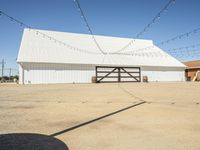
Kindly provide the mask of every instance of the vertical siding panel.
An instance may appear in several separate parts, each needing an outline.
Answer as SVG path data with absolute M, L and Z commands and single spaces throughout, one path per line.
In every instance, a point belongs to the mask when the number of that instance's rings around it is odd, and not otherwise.
M 87 65 L 82 65 L 62 64 L 53 64 L 25 63 L 24 66 L 24 83 L 28 85 L 30 80 L 32 84 L 45 83 L 70 83 L 74 82 L 79 83 L 91 83 L 91 77 L 96 75 L 95 74 L 95 66 Z M 177 71 L 176 69 L 165 68 L 153 67 L 155 68 L 149 67 L 142 67 L 141 70 L 141 77 L 144 76 L 148 76 L 149 81 L 184 81 L 185 77 L 184 70 Z M 20 79 L 20 83 L 22 83 L 22 68 L 19 68 Z

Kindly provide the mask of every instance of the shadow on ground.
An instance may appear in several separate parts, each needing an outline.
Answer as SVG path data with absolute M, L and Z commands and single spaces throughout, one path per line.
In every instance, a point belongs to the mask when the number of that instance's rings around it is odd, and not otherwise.
M 52 134 L 49 136 L 54 136 L 52 137 L 57 136 L 63 134 L 70 131 L 81 127 L 92 123 L 103 119 L 119 113 L 127 110 L 142 104 L 145 104 L 146 102 L 147 101 L 143 101 L 139 102 L 135 104 L 129 106 L 113 112 L 107 114 L 96 118 L 82 123 L 69 128 L 63 130 Z
M 68 150 L 68 149 L 67 145 L 58 139 L 55 138 L 51 136 L 38 134 L 24 133 L 15 133 L 13 134 L 1 134 L 0 137 L 0 149 L 3 150 Z

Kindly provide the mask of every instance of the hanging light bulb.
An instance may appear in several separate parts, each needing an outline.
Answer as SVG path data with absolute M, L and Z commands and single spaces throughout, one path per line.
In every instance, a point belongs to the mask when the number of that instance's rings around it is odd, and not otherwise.
M 198 29 L 197 29 L 193 31 L 193 33 L 197 33 Z
M 176 37 L 171 40 L 174 41 L 177 39 L 177 38 Z
M 142 33 L 143 34 L 147 33 L 146 32 L 146 29 L 144 29 Z
M 133 40 L 129 43 L 134 44 L 134 40 Z
M 155 23 L 155 19 L 154 19 L 151 24 L 153 25 Z

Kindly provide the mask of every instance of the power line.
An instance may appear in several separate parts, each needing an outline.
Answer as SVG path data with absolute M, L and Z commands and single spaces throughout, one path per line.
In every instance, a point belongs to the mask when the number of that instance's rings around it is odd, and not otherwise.
M 72 51 L 77 51 L 90 54 L 102 54 L 100 53 L 91 51 L 85 50 L 87 49 L 83 49 L 73 46 L 72 46 L 64 42 L 53 37 L 48 35 L 48 34 L 42 32 L 34 29 L 30 26 L 15 18 L 0 10 L 0 16 L 3 15 L 10 20 L 10 21 L 15 22 L 22 27 L 28 28 L 30 32 L 31 31 L 33 31 L 37 34 L 35 35 L 40 35 L 44 37 L 42 38 L 46 38 L 52 41 L 54 41 L 54 43 L 57 43 L 63 46 L 65 46 L 69 49 L 74 50 Z
M 169 2 L 161 9 L 149 23 L 145 26 L 143 30 L 139 32 L 136 36 L 136 38 L 138 38 L 142 35 L 147 32 L 148 28 L 149 30 L 150 28 L 153 24 L 155 24 L 156 21 L 160 19 L 162 14 L 165 12 L 167 12 L 170 6 L 175 3 L 176 0 L 169 0 Z M 134 39 L 131 40 L 131 41 L 119 50 L 118 50 L 112 53 L 118 53 L 124 50 L 134 43 Z
M 94 42 L 99 50 L 102 54 L 106 54 L 102 49 L 96 39 L 94 34 L 93 33 L 89 24 L 85 15 L 84 14 L 83 9 L 82 9 L 80 4 L 78 0 L 74 0 L 75 3 L 77 7 L 79 12 L 80 12 L 81 18 L 83 18 L 83 22 L 84 21 L 86 26 L 94 41 Z

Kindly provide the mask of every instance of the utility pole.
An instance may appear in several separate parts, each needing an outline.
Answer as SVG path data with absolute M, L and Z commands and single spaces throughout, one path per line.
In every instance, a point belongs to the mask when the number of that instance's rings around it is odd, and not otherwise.
M 12 71 L 10 67 L 9 72 L 9 80 L 11 80 L 11 71 Z
M 2 78 L 4 76 L 4 72 L 5 62 L 3 58 L 1 63 L 2 67 Z

